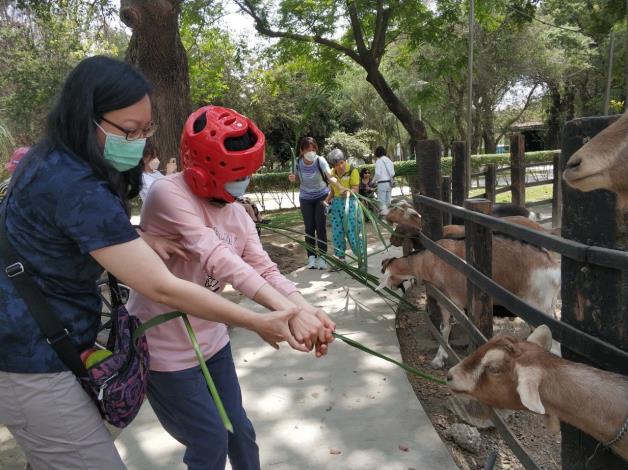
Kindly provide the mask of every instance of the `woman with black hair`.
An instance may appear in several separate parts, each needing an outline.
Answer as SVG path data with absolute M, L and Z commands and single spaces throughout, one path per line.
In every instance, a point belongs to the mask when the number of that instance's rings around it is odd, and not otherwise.
M 151 299 L 207 320 L 241 326 L 252 330 L 273 345 L 285 340 L 297 346 L 287 323 L 297 312 L 289 309 L 261 315 L 232 303 L 199 285 L 179 279 L 170 273 L 161 259 L 131 226 L 127 200 L 137 195 L 140 185 L 142 152 L 146 140 L 156 130 L 151 118 L 150 84 L 133 66 L 106 57 L 98 56 L 82 60 L 68 76 L 57 102 L 49 115 L 45 136 L 27 155 L 18 167 L 2 207 L 6 212 L 5 230 L 8 240 L 70 338 L 78 353 L 93 346 L 99 326 L 101 306 L 96 284 L 104 268 L 126 284 Z M 0 272 L 0 423 L 6 426 L 20 445 L 33 469 L 123 469 L 124 465 L 95 405 L 51 347 L 3 268 Z M 164 258 L 173 253 L 186 256 L 180 245 L 169 243 L 157 246 Z

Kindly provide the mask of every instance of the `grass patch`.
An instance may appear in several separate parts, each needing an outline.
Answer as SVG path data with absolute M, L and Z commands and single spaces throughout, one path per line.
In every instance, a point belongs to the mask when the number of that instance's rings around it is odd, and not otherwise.
M 529 203 L 553 198 L 553 184 L 548 184 L 544 185 L 526 188 L 526 202 Z M 511 202 L 511 192 L 504 192 L 506 193 L 501 193 L 496 196 L 496 203 L 507 203 Z M 482 194 L 486 191 L 482 188 L 470 191 L 470 197 L 474 197 Z
M 303 223 L 301 212 L 299 208 L 292 208 L 290 209 L 274 211 L 264 211 L 264 218 L 267 218 L 271 220 L 273 225 L 277 226 L 286 227 L 294 227 L 295 225 L 299 225 Z

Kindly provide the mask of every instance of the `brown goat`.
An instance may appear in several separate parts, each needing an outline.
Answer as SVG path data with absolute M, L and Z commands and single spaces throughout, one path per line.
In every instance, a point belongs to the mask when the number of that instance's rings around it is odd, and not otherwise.
M 587 192 L 598 189 L 606 189 L 618 194 L 618 204 L 624 208 L 628 208 L 628 112 L 594 137 L 569 158 L 562 178 L 571 186 L 581 191 Z
M 620 437 L 611 446 L 612 450 L 624 459 L 628 461 L 628 432 L 620 433 L 628 424 L 628 378 L 623 376 L 566 360 L 547 352 L 551 343 L 551 332 L 543 324 L 531 334 L 525 342 L 509 336 L 494 337 L 458 364 L 450 369 L 447 376 L 447 383 L 453 392 L 470 396 L 486 405 L 500 409 L 527 410 L 556 417 L 585 432 L 605 445 Z
M 550 315 L 554 316 L 554 306 L 558 296 L 560 287 L 560 264 L 545 251 L 526 243 L 499 236 L 493 236 L 492 275 L 493 280 L 534 307 Z M 382 276 L 379 287 L 398 288 L 404 280 L 415 279 L 430 283 L 442 291 L 460 308 L 465 308 L 467 303 L 467 280 L 465 276 L 433 253 L 426 250 L 413 253 L 406 257 L 386 259 L 382 261 Z M 437 244 L 465 260 L 465 240 L 441 239 Z M 447 342 L 451 329 L 451 315 L 445 308 L 441 308 L 442 316 L 441 330 L 443 337 Z M 443 368 L 447 356 L 445 349 L 441 346 L 432 362 L 434 368 Z
M 391 224 L 396 224 L 395 231 L 391 234 L 390 241 L 393 246 L 401 246 L 405 256 L 414 250 L 422 250 L 423 246 L 420 241 L 419 236 L 422 225 L 422 221 L 421 216 L 407 200 L 401 200 L 387 210 L 385 217 L 386 221 Z M 531 213 L 523 207 L 512 204 L 499 204 L 494 206 L 494 210 L 493 215 L 511 223 L 524 226 L 542 232 L 547 232 L 547 230 L 529 217 Z M 448 225 L 443 227 L 443 234 L 442 238 L 463 239 L 465 235 L 465 230 L 463 225 Z M 528 217 L 520 214 L 528 213 Z

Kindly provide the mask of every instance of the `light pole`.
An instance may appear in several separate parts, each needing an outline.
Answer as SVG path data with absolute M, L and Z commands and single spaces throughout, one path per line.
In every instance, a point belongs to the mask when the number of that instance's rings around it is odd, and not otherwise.
M 469 13 L 468 26 L 469 30 L 468 47 L 468 88 L 467 119 L 468 123 L 467 136 L 467 157 L 465 166 L 466 178 L 466 192 L 465 197 L 468 197 L 471 181 L 471 152 L 473 131 L 472 114 L 472 100 L 473 78 L 473 71 L 474 27 L 474 0 L 470 0 L 469 5 Z
M 416 88 L 417 86 L 417 91 L 420 92 L 423 88 L 425 85 L 429 84 L 429 82 L 424 80 L 417 80 L 415 83 Z M 422 122 L 422 104 L 418 104 L 418 120 Z

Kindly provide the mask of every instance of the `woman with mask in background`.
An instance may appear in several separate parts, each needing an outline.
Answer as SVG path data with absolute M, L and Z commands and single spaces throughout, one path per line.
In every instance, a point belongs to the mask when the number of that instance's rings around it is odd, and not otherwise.
M 150 188 L 155 181 L 164 176 L 159 170 L 160 162 L 158 148 L 148 139 L 144 148 L 142 162 L 143 162 L 142 185 L 139 195 L 143 203 L 144 202 Z M 176 159 L 172 157 L 166 166 L 166 176 L 176 172 Z
M 312 269 L 327 269 L 327 264 L 324 258 L 316 255 L 321 253 L 327 254 L 326 213 L 327 206 L 325 202 L 329 193 L 329 185 L 337 187 L 339 191 L 344 190 L 338 183 L 336 178 L 332 176 L 330 166 L 323 157 L 317 155 L 318 147 L 316 140 L 311 137 L 305 137 L 300 141 L 299 150 L 300 157 L 297 161 L 295 171 L 297 175 L 291 173 L 288 177 L 291 182 L 299 181 L 300 186 L 299 195 L 300 209 L 304 220 L 308 260 L 307 268 Z
M 175 256 L 166 262 L 172 273 L 219 294 L 227 283 L 258 303 L 272 310 L 298 308 L 298 313 L 288 321 L 296 342 L 305 344 L 305 351 L 315 347 L 317 358 L 325 354 L 335 326 L 324 312 L 309 304 L 298 292 L 296 286 L 282 275 L 263 248 L 253 222 L 237 199 L 244 195 L 252 174 L 261 166 L 264 160 L 265 137 L 252 121 L 233 110 L 217 106 L 206 106 L 191 114 L 184 126 L 180 148 L 183 171 L 155 182 L 142 209 L 141 226 L 152 234 L 166 237 L 177 236 L 190 256 L 188 260 Z M 206 384 L 182 320 L 177 319 L 149 329 L 147 333 L 151 356 L 148 397 L 162 425 L 171 435 L 185 446 L 184 463 L 191 469 L 224 470 L 228 455 L 233 469 L 256 470 L 260 465 L 254 429 L 243 407 L 226 325 L 190 318 L 205 360 L 234 429 L 230 434 L 224 427 Z M 127 309 L 144 321 L 169 311 L 168 307 L 132 290 Z
M 137 195 L 140 183 L 141 161 L 146 138 L 155 132 L 151 111 L 151 88 L 144 76 L 130 65 L 107 57 L 95 56 L 83 60 L 71 71 L 48 118 L 44 136 L 20 163 L 12 179 L 8 194 L 2 205 L 6 238 L 25 269 L 11 271 L 0 255 L 0 421 L 16 439 L 33 469 L 65 469 L 120 470 L 125 468 L 96 406 L 50 344 L 60 344 L 77 354 L 93 346 L 100 325 L 101 303 L 96 284 L 104 268 L 124 283 L 148 298 L 206 320 L 241 326 L 252 330 L 272 345 L 287 339 L 293 347 L 301 347 L 292 336 L 288 322 L 297 313 L 295 309 L 259 314 L 231 302 L 203 287 L 175 277 L 129 221 L 128 200 Z M 29 275 L 64 328 L 49 338 L 44 336 L 6 271 L 18 280 Z M 167 244 L 162 256 L 186 255 L 177 244 Z M 309 342 L 318 338 L 318 327 L 310 328 Z

